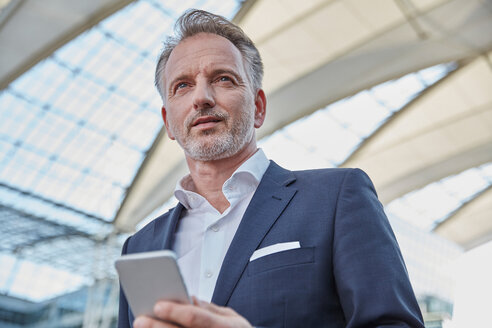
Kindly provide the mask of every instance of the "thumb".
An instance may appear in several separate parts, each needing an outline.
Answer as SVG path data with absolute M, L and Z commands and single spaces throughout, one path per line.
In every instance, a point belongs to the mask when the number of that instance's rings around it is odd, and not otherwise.
M 214 313 L 221 315 L 229 315 L 237 313 L 233 310 L 229 308 L 219 306 L 215 304 L 200 300 L 193 296 L 192 299 L 193 304 L 198 306 L 211 312 Z

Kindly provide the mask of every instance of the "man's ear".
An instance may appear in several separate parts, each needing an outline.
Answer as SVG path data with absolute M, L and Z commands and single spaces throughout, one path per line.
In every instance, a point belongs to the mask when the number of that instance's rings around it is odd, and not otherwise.
M 171 140 L 175 140 L 175 138 L 172 133 L 170 129 L 169 128 L 169 124 L 167 118 L 167 114 L 166 110 L 164 106 L 162 106 L 161 110 L 162 116 L 166 129 L 167 134 Z
M 263 124 L 265 119 L 266 113 L 266 97 L 264 92 L 262 89 L 258 89 L 256 93 L 255 100 L 255 112 L 254 127 L 256 128 L 260 128 Z

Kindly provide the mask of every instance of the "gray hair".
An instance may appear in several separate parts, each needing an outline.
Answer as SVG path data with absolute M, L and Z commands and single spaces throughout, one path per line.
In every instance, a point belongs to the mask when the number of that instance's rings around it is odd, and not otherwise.
M 175 26 L 176 37 L 168 37 L 165 42 L 157 63 L 155 74 L 155 84 L 160 95 L 165 101 L 165 93 L 163 87 L 163 72 L 173 49 L 182 41 L 187 38 L 200 33 L 209 33 L 218 35 L 227 39 L 239 50 L 242 55 L 250 81 L 254 89 L 257 90 L 261 88 L 263 75 L 263 64 L 258 50 L 250 39 L 241 28 L 228 21 L 226 18 L 202 10 L 190 9 L 177 19 Z

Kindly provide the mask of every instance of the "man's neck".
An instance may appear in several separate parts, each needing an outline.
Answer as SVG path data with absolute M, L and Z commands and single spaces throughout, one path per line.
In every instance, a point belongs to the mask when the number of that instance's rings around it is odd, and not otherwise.
M 190 171 L 190 175 L 193 182 L 193 191 L 203 196 L 215 208 L 222 214 L 230 205 L 222 191 L 222 187 L 226 180 L 230 178 L 235 171 L 248 159 L 257 151 L 256 143 L 249 145 L 244 149 L 231 157 L 212 161 L 197 161 L 187 157 L 187 163 Z

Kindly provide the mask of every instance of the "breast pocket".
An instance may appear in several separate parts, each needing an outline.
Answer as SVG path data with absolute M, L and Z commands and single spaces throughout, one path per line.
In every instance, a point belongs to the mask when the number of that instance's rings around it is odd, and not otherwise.
M 263 272 L 282 268 L 292 266 L 310 263 L 314 262 L 314 247 L 303 247 L 279 252 L 267 255 L 254 260 L 249 263 L 247 271 L 248 275 L 254 275 Z

